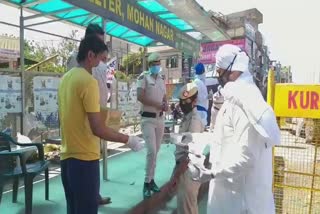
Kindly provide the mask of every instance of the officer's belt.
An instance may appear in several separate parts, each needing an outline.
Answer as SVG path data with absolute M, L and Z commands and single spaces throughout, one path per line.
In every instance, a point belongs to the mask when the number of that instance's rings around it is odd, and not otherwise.
M 147 112 L 142 112 L 141 115 L 143 117 L 152 118 L 156 118 L 157 117 L 157 113 Z M 163 114 L 163 112 L 160 112 L 159 115 L 160 118 Z

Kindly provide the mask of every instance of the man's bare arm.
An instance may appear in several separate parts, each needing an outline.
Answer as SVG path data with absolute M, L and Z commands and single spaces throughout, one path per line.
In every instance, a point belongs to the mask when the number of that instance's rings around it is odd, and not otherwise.
M 128 142 L 129 136 L 127 135 L 125 135 L 113 130 L 112 128 L 107 127 L 104 123 L 102 115 L 100 112 L 95 112 L 97 113 L 87 113 L 90 126 L 93 133 L 96 136 L 107 141 L 117 142 L 126 143 Z

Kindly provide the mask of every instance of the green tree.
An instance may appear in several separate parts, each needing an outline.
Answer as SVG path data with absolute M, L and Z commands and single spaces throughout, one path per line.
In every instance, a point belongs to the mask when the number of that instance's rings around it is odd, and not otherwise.
M 124 56 L 122 64 L 123 64 L 123 67 L 128 67 L 128 76 L 129 74 L 132 75 L 139 74 L 141 73 L 143 68 L 142 67 L 143 63 L 142 62 L 144 54 L 143 48 L 141 48 L 140 47 L 139 52 L 135 53 L 129 53 L 128 55 Z
M 66 39 L 64 39 L 59 43 L 57 52 L 59 55 L 59 59 L 62 66 L 66 69 L 67 63 L 69 58 L 74 51 L 78 49 L 78 42 L 74 40 Z M 69 36 L 69 38 L 76 39 L 78 31 L 77 30 L 73 30 Z
M 68 39 L 63 39 L 57 46 L 51 45 L 52 46 L 46 45 L 42 45 L 36 41 L 25 40 L 25 58 L 34 60 L 38 62 L 42 61 L 56 55 L 58 55 L 57 57 L 41 65 L 39 71 L 42 72 L 56 72 L 61 73 L 66 72 L 66 66 L 68 59 L 71 55 L 73 51 L 77 49 L 78 43 L 77 41 Z M 75 39 L 78 31 L 73 30 L 69 36 L 70 38 Z

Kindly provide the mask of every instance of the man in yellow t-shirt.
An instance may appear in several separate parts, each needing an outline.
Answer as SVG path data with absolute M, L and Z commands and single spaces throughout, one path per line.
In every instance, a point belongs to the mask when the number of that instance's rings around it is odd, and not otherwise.
M 61 81 L 58 92 L 59 102 L 59 112 L 62 135 L 61 162 L 61 175 L 66 197 L 67 209 L 67 214 L 96 214 L 98 211 L 98 200 L 100 180 L 99 169 L 100 150 L 99 138 L 110 141 L 126 143 L 133 151 L 140 151 L 143 147 L 142 139 L 137 137 L 124 135 L 115 131 L 110 128 L 105 126 L 100 111 L 98 82 L 92 76 L 92 68 L 98 65 L 101 60 L 107 53 L 107 46 L 99 39 L 95 36 L 90 36 L 85 38 L 81 41 L 77 58 L 79 66 L 72 69 L 64 75 Z
M 106 107 L 109 95 L 109 89 L 106 82 L 106 65 L 107 55 L 105 55 L 102 61 L 100 61 L 99 65 L 92 69 L 92 76 L 98 81 L 100 100 L 100 106 L 102 107 Z M 103 29 L 97 24 L 92 24 L 92 23 L 87 26 L 85 33 L 85 37 L 92 36 L 94 35 L 102 41 L 104 41 L 104 37 L 105 33 Z M 68 60 L 67 67 L 69 71 L 73 68 L 78 66 L 77 57 L 78 53 L 77 49 Z M 111 198 L 109 197 L 103 197 L 99 194 L 99 205 L 103 205 L 111 203 Z

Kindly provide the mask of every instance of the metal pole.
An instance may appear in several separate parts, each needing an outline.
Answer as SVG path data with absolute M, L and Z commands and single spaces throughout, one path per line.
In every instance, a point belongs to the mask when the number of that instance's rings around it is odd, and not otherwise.
M 23 10 L 23 6 L 21 6 L 20 9 L 20 62 L 21 80 L 21 89 L 22 93 L 21 106 L 22 110 L 21 125 L 21 133 L 25 134 L 26 135 L 28 133 L 24 133 L 25 129 L 24 128 L 25 108 L 26 99 L 25 92 L 25 80 L 24 65 L 25 67 L 24 60 L 24 23 Z
M 113 46 L 112 42 L 113 38 L 114 37 L 110 36 L 110 48 L 111 56 L 113 57 L 114 56 L 113 53 Z
M 102 148 L 103 164 L 103 178 L 106 182 L 108 179 L 108 163 L 107 165 L 108 161 L 108 142 L 104 140 L 101 140 L 102 144 Z M 106 19 L 102 19 L 102 27 L 105 31 L 106 27 L 107 21 Z M 105 42 L 106 40 L 106 35 L 105 33 L 104 40 Z M 111 48 L 110 48 L 111 50 L 113 49 Z
M 270 69 L 268 73 L 267 91 L 267 102 L 273 109 L 274 107 L 274 99 L 275 87 L 274 70 Z M 275 150 L 276 149 L 272 148 L 272 172 L 274 172 L 275 172 Z M 274 173 L 273 173 L 272 180 L 272 192 L 274 192 L 275 186 L 275 180 Z M 277 121 L 280 126 L 280 122 L 277 117 Z
M 317 165 L 318 149 L 317 142 L 313 142 L 317 145 L 314 146 L 315 150 L 313 162 L 313 166 L 312 179 L 310 195 L 309 210 L 309 214 L 311 214 L 312 213 L 314 201 L 313 202 L 314 196 L 315 180 L 317 175 L 316 174 Z M 314 123 L 315 127 L 316 126 L 320 125 L 318 123 Z
M 147 69 L 147 63 L 146 59 L 147 53 L 147 49 L 148 48 L 144 47 L 142 56 L 143 56 L 142 62 L 143 60 L 143 71 L 146 71 Z
M 273 108 L 274 106 L 274 96 L 275 88 L 274 90 L 275 84 L 275 74 L 274 70 L 270 69 L 268 73 L 268 81 L 267 85 L 268 83 L 267 90 L 267 101 Z
M 65 39 L 74 41 L 79 42 L 81 41 L 77 39 L 76 39 L 63 36 L 56 34 L 43 31 L 39 30 L 26 27 L 24 27 L 24 30 L 27 30 L 36 32 L 44 34 L 53 36 Z M 2 24 L 18 28 L 20 28 L 20 25 L 16 25 L 11 23 L 0 21 L 0 24 Z M 25 16 L 24 19 L 25 21 Z
M 126 74 L 129 75 L 129 70 L 128 72 L 129 66 L 128 68 L 129 64 L 128 58 L 129 60 L 128 56 L 129 52 L 129 43 L 127 43 L 127 48 L 126 53 L 127 59 L 126 70 Z

